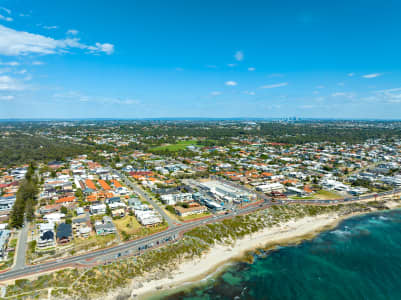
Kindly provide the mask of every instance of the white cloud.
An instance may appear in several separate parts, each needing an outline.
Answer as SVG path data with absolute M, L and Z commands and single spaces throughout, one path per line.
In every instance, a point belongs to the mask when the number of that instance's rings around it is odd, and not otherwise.
M 371 79 L 369 78 L 374 78 L 378 77 L 382 75 L 381 73 L 375 73 L 371 74 L 367 74 L 362 76 L 364 78 Z
M 4 11 L 8 14 L 11 14 L 11 10 L 4 7 L 0 7 L 0 10 Z
M 0 20 L 3 20 L 9 22 L 13 21 L 13 18 L 4 16 L 2 15 L 0 15 Z
M 310 109 L 315 108 L 315 105 L 303 105 L 301 106 L 300 107 L 300 108 L 305 109 Z
M 0 91 L 14 91 L 23 90 L 25 87 L 21 84 L 15 79 L 9 76 L 3 75 L 4 76 L 0 76 Z
M 244 91 L 244 95 L 245 94 L 253 96 L 256 94 L 254 91 Z
M 244 59 L 244 55 L 242 51 L 237 51 L 234 56 L 237 61 L 242 61 Z
M 266 89 L 276 88 L 281 87 L 287 86 L 288 84 L 287 82 L 284 82 L 280 83 L 274 84 L 262 86 L 261 88 Z
M 257 70 L 253 67 L 250 67 L 249 66 L 248 71 L 254 71 Z
M 34 34 L 22 31 L 19 31 L 0 25 L 0 55 L 6 55 L 13 56 L 33 54 L 52 54 L 64 52 L 71 48 L 75 48 L 87 50 L 91 53 L 96 53 L 103 52 L 107 54 L 113 53 L 114 49 L 114 45 L 107 43 L 102 44 L 97 42 L 94 46 L 89 46 L 82 43 L 77 38 L 67 38 L 62 40 L 58 40 L 38 34 Z
M 364 98 L 363 99 L 363 100 L 372 102 L 397 103 L 401 103 L 401 88 L 393 88 L 391 89 L 390 89 L 374 91 L 374 95 Z
M 88 101 L 89 99 L 89 97 L 81 94 L 81 93 L 74 91 L 69 91 L 67 92 L 57 93 L 53 95 L 54 98 L 66 100 L 78 100 L 84 102 Z
M 232 64 L 227 64 L 227 66 L 232 67 L 238 66 L 236 65 L 238 64 L 230 63 Z
M 16 96 L 10 95 L 2 95 L 4 96 L 0 96 L 0 100 L 9 101 L 13 100 L 15 97 Z
M 114 51 L 114 46 L 113 44 L 105 43 L 102 44 L 97 42 L 95 45 L 96 46 L 87 46 L 87 49 L 91 50 L 91 53 L 99 52 L 103 52 L 109 55 L 113 53 Z
M 355 73 L 351 72 L 352 73 L 348 73 L 347 76 L 351 77 L 355 76 Z
M 44 29 L 53 30 L 51 29 L 56 29 L 59 27 L 57 26 L 43 26 Z
M 67 34 L 73 35 L 77 35 L 79 32 L 80 31 L 73 29 L 71 29 L 67 31 Z
M 316 85 L 316 89 L 322 89 L 326 87 L 322 85 L 321 85 L 317 86 Z
M 350 98 L 350 99 L 355 97 L 355 94 L 350 92 L 334 92 L 336 93 L 332 93 L 331 96 L 334 97 L 341 97 Z
M 210 93 L 212 96 L 217 96 L 223 94 L 219 91 L 214 91 Z
M 34 61 L 33 60 L 32 65 L 39 66 L 37 65 L 42 65 L 45 64 L 41 61 Z
M 233 81 L 227 81 L 226 80 L 225 85 L 230 86 L 236 86 L 237 84 L 237 82 Z
M 12 61 L 8 62 L 0 62 L 0 65 L 15 66 L 19 66 L 20 64 L 19 62 L 15 61 Z

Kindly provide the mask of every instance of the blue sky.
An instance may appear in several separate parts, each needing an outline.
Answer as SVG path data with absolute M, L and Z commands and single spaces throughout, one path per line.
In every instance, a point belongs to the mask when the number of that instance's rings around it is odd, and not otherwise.
M 282 117 L 291 116 L 321 118 L 400 118 L 401 106 L 401 33 L 401 1 L 232 1 L 194 1 L 117 1 L 86 1 L 2 0 L 0 6 L 0 118 L 87 118 L 208 117 Z

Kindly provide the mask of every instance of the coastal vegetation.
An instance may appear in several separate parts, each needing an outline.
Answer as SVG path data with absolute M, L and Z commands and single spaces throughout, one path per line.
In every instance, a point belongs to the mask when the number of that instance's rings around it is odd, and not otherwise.
M 22 299 L 40 297 L 40 295 L 47 295 L 47 290 L 51 287 L 51 295 L 56 298 L 69 297 L 76 299 L 89 299 L 97 295 L 107 293 L 115 289 L 126 287 L 133 278 L 145 277 L 149 280 L 168 277 L 178 264 L 186 260 L 201 256 L 216 244 L 232 245 L 236 240 L 263 229 L 276 226 L 292 220 L 326 214 L 335 214 L 342 216 L 387 208 L 384 202 L 373 201 L 366 203 L 353 203 L 328 206 L 309 205 L 275 205 L 268 209 L 258 211 L 247 215 L 237 216 L 218 223 L 203 225 L 185 233 L 182 239 L 162 247 L 145 252 L 141 255 L 122 259 L 114 263 L 86 268 L 77 268 L 61 270 L 51 274 L 43 275 L 33 280 L 24 279 L 16 280 L 14 284 L 7 287 L 6 297 L 14 296 Z

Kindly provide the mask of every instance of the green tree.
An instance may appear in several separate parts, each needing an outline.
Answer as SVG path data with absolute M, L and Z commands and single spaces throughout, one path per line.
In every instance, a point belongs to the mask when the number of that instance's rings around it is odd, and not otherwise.
M 106 215 L 111 216 L 112 214 L 112 212 L 108 204 L 106 206 Z
M 67 215 L 68 211 L 68 209 L 64 206 L 63 205 L 60 209 L 60 212 L 66 215 Z

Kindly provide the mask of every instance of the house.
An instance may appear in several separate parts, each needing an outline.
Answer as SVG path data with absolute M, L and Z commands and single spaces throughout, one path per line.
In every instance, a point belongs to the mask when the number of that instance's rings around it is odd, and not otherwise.
M 77 209 L 76 207 L 76 212 L 78 216 L 84 214 L 85 212 L 83 207 L 78 207 Z
M 265 193 L 278 192 L 282 193 L 285 189 L 284 185 L 280 183 L 269 183 L 271 184 L 266 184 L 257 186 L 256 189 L 257 191 L 261 191 Z
M 287 190 L 287 195 L 288 195 L 305 196 L 306 194 L 307 193 L 303 190 L 299 189 L 295 187 L 288 187 Z
M 49 231 L 53 231 L 54 229 L 54 223 L 50 223 L 50 222 L 48 223 L 39 223 L 38 226 L 39 233 L 41 236 L 44 232 Z
M 137 207 L 141 205 L 143 203 L 139 200 L 141 199 L 135 198 L 132 198 L 128 199 L 128 206 L 133 207 Z
M 69 243 L 71 241 L 72 237 L 72 228 L 71 224 L 63 223 L 61 223 L 57 228 L 56 238 L 58 243 L 61 244 Z
M 113 198 L 106 199 L 105 203 L 106 202 L 108 204 L 117 203 L 121 203 L 121 201 L 120 197 L 111 197 Z
M 117 209 L 113 209 L 112 212 L 112 216 L 115 217 L 124 217 L 125 215 L 125 209 L 123 208 L 119 208 Z
M 186 208 L 180 206 L 176 206 L 174 207 L 175 211 L 179 216 L 184 217 L 191 215 L 203 213 L 207 212 L 207 208 L 204 206 L 197 204 L 199 205 L 194 205 L 190 207 Z
M 81 229 L 84 228 L 89 228 L 90 226 L 90 218 L 88 214 L 83 214 L 72 219 L 72 227 L 73 233 L 79 236 L 81 236 Z M 90 234 L 90 229 L 89 232 Z M 85 229 L 84 231 L 86 231 Z
M 61 219 L 65 217 L 65 214 L 56 212 L 54 213 L 47 214 L 42 218 L 48 221 L 50 223 L 57 223 L 61 222 Z
M 55 212 L 59 212 L 60 209 L 62 205 L 60 204 L 50 204 L 52 205 L 47 205 L 39 208 L 39 213 L 43 215 L 44 214 L 52 213 Z
M 16 201 L 16 197 L 13 193 L 12 195 L 8 194 L 7 196 L 7 194 L 0 197 L 0 210 L 11 210 L 13 206 L 15 201 Z
M 57 204 L 63 204 L 68 203 L 75 202 L 76 198 L 75 196 L 66 196 L 68 197 L 64 197 L 59 199 L 54 202 Z
M 102 222 L 96 222 L 95 225 L 95 230 L 97 235 L 105 235 L 112 234 L 116 233 L 116 228 L 110 217 L 106 216 L 104 216 Z
M 46 248 L 54 246 L 54 232 L 51 228 L 50 230 L 44 231 L 39 237 L 37 241 L 37 247 L 40 248 Z
M 106 205 L 104 204 L 98 204 L 96 205 L 91 205 L 90 208 L 90 212 L 92 215 L 105 214 L 106 212 Z
M 79 236 L 84 237 L 84 238 L 89 237 L 89 236 L 91 232 L 92 231 L 90 227 L 83 227 L 79 228 Z
M 149 226 L 154 226 L 163 222 L 163 220 L 158 212 L 149 209 L 145 210 L 139 209 L 135 209 L 134 212 L 135 216 L 140 223 L 144 226 L 151 227 Z

